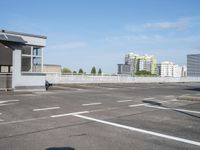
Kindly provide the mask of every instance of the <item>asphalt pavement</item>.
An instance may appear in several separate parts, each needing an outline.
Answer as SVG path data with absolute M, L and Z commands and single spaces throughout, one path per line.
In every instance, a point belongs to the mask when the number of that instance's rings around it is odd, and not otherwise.
M 0 149 L 5 150 L 148 150 L 185 150 L 196 150 L 200 149 L 200 101 L 179 99 L 179 97 L 194 96 L 199 98 L 200 90 L 200 83 L 166 83 L 164 84 L 158 83 L 150 84 L 93 84 L 59 85 L 54 86 L 45 92 L 22 92 L 24 93 L 4 92 L 0 92 Z

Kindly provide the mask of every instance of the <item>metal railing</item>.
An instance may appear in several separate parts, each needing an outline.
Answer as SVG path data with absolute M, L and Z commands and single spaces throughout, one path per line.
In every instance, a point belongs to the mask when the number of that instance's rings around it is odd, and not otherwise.
M 0 73 L 0 90 L 8 90 L 12 88 L 12 74 L 8 73 Z

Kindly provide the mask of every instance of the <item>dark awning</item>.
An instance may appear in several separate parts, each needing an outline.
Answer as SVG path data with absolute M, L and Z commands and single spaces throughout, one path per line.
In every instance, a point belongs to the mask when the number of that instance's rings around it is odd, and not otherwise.
M 23 38 L 19 36 L 15 36 L 11 35 L 0 34 L 0 41 L 6 41 L 10 42 L 23 43 L 23 44 L 27 43 L 27 42 L 23 40 Z

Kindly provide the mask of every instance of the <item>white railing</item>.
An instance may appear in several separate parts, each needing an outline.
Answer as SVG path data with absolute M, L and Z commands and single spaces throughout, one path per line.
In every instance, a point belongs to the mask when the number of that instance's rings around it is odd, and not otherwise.
M 117 76 L 99 75 L 101 76 L 95 75 L 70 75 L 52 74 L 47 74 L 46 76 L 46 80 L 51 83 L 56 84 L 75 83 L 150 83 L 169 82 L 200 82 L 200 77 L 139 77 L 121 76 Z
M 7 90 L 12 88 L 12 74 L 4 73 L 0 73 L 0 90 Z

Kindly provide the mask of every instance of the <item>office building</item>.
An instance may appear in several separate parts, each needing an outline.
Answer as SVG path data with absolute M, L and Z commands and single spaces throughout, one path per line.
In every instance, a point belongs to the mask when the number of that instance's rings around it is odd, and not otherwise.
M 137 71 L 141 71 L 143 70 L 151 72 L 151 74 L 155 74 L 156 72 L 156 58 L 152 55 L 140 55 L 132 53 L 130 53 L 125 55 L 125 64 L 118 64 L 118 74 L 128 74 L 134 76 Z M 124 70 L 126 71 L 124 72 L 123 70 Z M 125 68 L 123 69 L 121 68 Z
M 157 66 L 157 72 L 159 76 L 164 77 L 180 77 L 184 76 L 184 68 L 183 66 L 179 66 L 179 65 L 172 63 L 174 62 L 165 61 L 160 64 L 162 65 Z
M 189 54 L 191 55 L 187 55 L 187 76 L 192 77 L 200 77 L 200 54 Z

